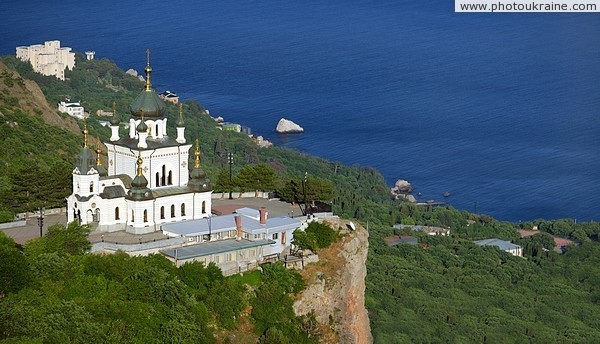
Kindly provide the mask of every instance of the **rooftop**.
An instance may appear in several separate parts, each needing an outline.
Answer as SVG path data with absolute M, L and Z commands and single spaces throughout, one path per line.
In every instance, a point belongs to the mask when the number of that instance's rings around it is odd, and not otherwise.
M 412 245 L 418 244 L 418 242 L 417 238 L 410 236 L 403 236 L 395 235 L 388 237 L 384 238 L 384 241 L 387 246 L 392 246 L 403 243 L 414 244 Z
M 252 241 L 244 239 L 238 240 L 231 239 L 225 240 L 217 241 L 182 247 L 183 248 L 171 249 L 166 249 L 159 252 L 170 258 L 187 259 L 222 253 L 240 250 L 255 247 L 265 246 L 277 243 L 271 240 L 262 240 Z
M 197 236 L 231 230 L 236 230 L 235 214 L 230 214 L 219 216 L 213 216 L 201 219 L 164 224 L 162 226 L 162 231 L 181 236 Z M 287 229 L 300 227 L 301 221 L 288 217 L 277 217 L 267 219 L 266 224 L 261 225 L 259 220 L 242 215 L 242 227 L 244 232 L 251 233 L 259 231 L 261 232 L 265 230 L 271 231 L 279 229 Z
M 516 249 L 521 247 L 508 241 L 507 241 L 496 238 L 489 238 L 491 239 L 486 239 L 475 241 L 476 244 L 480 246 L 495 246 L 499 248 L 500 250 L 505 251 Z

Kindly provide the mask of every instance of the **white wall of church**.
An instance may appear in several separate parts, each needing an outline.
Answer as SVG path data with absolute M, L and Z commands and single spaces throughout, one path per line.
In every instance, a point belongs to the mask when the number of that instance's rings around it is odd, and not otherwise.
M 95 174 L 85 175 L 73 174 L 73 193 L 82 196 L 88 196 L 93 194 L 97 194 L 99 189 L 99 176 L 96 172 Z
M 190 145 L 181 145 L 156 149 L 142 150 L 141 154 L 143 161 L 142 167 L 144 176 L 149 182 L 148 187 L 152 189 L 156 188 L 172 186 L 182 186 L 186 185 L 189 179 L 188 161 Z M 134 178 L 136 174 L 137 151 L 124 147 L 106 143 L 108 150 L 109 169 L 108 171 L 110 175 L 121 174 L 126 174 Z
M 211 192 L 206 192 L 202 193 L 194 193 L 194 199 L 193 203 L 194 211 L 193 218 L 195 219 L 204 218 L 210 216 L 212 207 L 211 198 Z
M 137 201 L 125 200 L 128 209 L 127 214 L 127 230 L 134 234 L 143 234 L 150 233 L 155 231 L 154 212 L 153 210 L 154 200 L 142 201 Z
M 192 219 L 191 209 L 190 205 L 193 201 L 193 194 L 189 193 L 190 194 L 183 194 L 166 197 L 162 197 L 155 200 L 155 217 L 157 225 L 170 222 L 176 222 L 189 219 Z

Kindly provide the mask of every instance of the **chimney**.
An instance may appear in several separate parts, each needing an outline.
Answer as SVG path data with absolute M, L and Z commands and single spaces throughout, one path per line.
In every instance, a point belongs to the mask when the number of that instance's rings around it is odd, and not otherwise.
M 241 240 L 242 236 L 242 219 L 240 215 L 236 215 L 235 217 L 236 229 L 236 240 Z
M 266 225 L 266 220 L 267 216 L 266 207 L 261 207 L 259 211 L 260 215 L 260 224 L 262 225 Z

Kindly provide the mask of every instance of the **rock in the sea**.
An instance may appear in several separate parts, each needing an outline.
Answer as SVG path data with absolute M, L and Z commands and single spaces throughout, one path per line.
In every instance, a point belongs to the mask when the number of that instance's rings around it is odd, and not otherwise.
M 284 118 L 281 118 L 277 125 L 276 129 L 274 130 L 278 133 L 301 133 L 305 130 L 302 127 L 295 123 L 291 121 Z
M 408 194 L 412 193 L 412 189 L 413 190 L 411 185 L 408 181 L 404 180 L 397 180 L 394 187 L 392 188 L 391 189 L 391 193 L 394 195 L 404 194 Z

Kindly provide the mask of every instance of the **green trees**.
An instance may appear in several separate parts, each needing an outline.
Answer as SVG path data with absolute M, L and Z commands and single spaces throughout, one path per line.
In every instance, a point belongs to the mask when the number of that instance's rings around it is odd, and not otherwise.
M 16 292 L 28 286 L 33 279 L 29 265 L 24 256 L 15 246 L 15 242 L 10 238 L 6 236 L 3 232 L 0 232 L 0 295 Z
M 312 204 L 316 201 L 328 201 L 333 198 L 334 194 L 333 184 L 330 182 L 320 178 L 308 178 L 304 181 L 299 179 L 291 179 L 287 181 L 278 189 L 278 193 L 281 199 L 290 202 L 303 202 L 306 200 L 307 204 Z
M 597 317 L 586 316 L 600 311 L 600 305 L 590 301 L 595 298 L 593 283 L 597 283 L 594 252 L 600 249 L 600 244 L 590 243 L 572 248 L 563 256 L 553 252 L 530 259 L 515 257 L 503 252 L 474 245 L 471 238 L 461 239 L 462 235 L 476 235 L 461 231 L 453 237 L 436 237 L 415 233 L 420 241 L 428 244 L 427 250 L 417 246 L 402 245 L 387 247 L 381 241 L 391 230 L 375 224 L 370 230 L 370 252 L 367 262 L 366 301 L 375 342 L 393 341 L 430 342 L 446 341 L 457 342 L 550 342 L 565 335 L 566 341 L 596 342 L 600 337 Z M 550 248 L 551 243 L 547 236 L 538 234 L 531 241 Z M 503 224 L 489 229 L 503 231 Z
M 276 176 L 274 170 L 264 164 L 260 164 L 256 165 L 248 165 L 243 167 L 235 177 L 235 183 L 243 192 L 257 190 L 271 190 L 275 188 Z
M 332 229 L 329 225 L 317 222 L 311 222 L 305 230 L 303 231 L 298 230 L 294 232 L 293 244 L 303 249 L 310 249 L 312 252 L 319 248 L 327 248 L 338 239 L 338 233 Z
M 74 220 L 66 226 L 61 224 L 56 224 L 48 228 L 48 232 L 45 236 L 32 240 L 26 244 L 26 250 L 27 254 L 34 257 L 44 253 L 56 253 L 62 255 L 66 254 L 75 255 L 80 255 L 88 251 L 91 247 L 88 237 L 90 230 L 89 225 L 81 225 Z
M 259 340 L 260 343 L 274 343 L 279 341 L 281 343 L 316 343 L 316 340 L 309 338 L 307 333 L 302 331 L 302 323 L 301 318 L 294 315 L 293 307 L 293 302 L 288 293 L 296 293 L 303 289 L 304 285 L 301 277 L 294 271 L 286 269 L 281 263 L 263 265 L 263 277 L 261 286 L 256 290 L 255 297 L 251 300 L 252 308 L 252 315 L 255 325 L 255 333 L 261 336 Z

